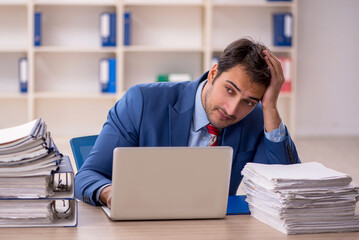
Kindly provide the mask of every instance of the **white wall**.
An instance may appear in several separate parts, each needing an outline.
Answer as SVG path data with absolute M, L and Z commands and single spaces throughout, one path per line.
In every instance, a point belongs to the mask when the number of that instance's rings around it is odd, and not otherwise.
M 333 135 L 359 135 L 359 0 L 298 0 L 298 74 L 296 108 L 296 136 Z

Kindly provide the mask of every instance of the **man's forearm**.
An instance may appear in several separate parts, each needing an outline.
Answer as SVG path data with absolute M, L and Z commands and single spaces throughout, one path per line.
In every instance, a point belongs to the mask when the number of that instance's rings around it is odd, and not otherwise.
M 278 111 L 277 108 L 273 107 L 269 108 L 265 108 L 263 105 L 263 112 L 264 122 L 264 126 L 266 131 L 269 132 L 273 130 L 278 128 L 281 122 L 281 119 Z

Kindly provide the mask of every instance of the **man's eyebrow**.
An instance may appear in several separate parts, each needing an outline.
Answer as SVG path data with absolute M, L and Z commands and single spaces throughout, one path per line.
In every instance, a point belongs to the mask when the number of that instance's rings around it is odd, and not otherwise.
M 227 80 L 225 81 L 228 82 L 230 84 L 240 92 L 242 91 L 232 82 L 233 81 Z M 260 99 L 253 97 L 249 96 L 248 98 L 254 100 L 258 102 L 260 101 Z

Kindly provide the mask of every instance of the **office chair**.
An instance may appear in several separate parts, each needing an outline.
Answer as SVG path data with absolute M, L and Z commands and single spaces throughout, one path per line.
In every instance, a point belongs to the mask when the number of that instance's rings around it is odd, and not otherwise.
M 70 141 L 71 148 L 73 153 L 77 169 L 78 170 L 79 170 L 88 156 L 93 147 L 98 136 L 99 135 L 90 135 L 92 136 L 88 136 L 73 138 Z

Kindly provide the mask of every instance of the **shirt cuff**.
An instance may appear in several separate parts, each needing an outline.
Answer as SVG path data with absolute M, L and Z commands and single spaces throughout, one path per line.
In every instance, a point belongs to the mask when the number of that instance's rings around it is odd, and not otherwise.
M 283 121 L 282 120 L 278 128 L 273 130 L 267 133 L 264 127 L 264 133 L 266 138 L 271 141 L 274 142 L 282 142 L 285 138 L 287 135 L 286 129 L 283 123 Z
M 106 184 L 97 189 L 96 194 L 96 203 L 97 203 L 102 206 L 106 206 L 107 205 L 103 203 L 100 199 L 100 195 L 102 191 L 105 187 L 112 185 L 110 184 Z

